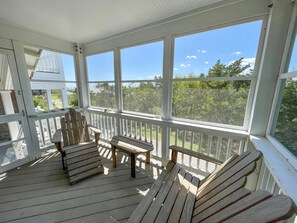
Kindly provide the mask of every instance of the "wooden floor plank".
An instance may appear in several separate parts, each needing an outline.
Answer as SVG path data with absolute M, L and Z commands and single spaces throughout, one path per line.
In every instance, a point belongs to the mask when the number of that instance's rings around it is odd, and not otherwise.
M 60 154 L 50 154 L 45 157 L 8 172 L 3 175 L 4 176 L 0 182 L 0 214 L 1 222 L 82 222 L 104 222 L 109 215 L 113 215 L 116 219 L 127 220 L 133 212 L 154 181 L 154 177 L 161 172 L 160 167 L 145 164 L 145 160 L 141 161 L 137 160 L 137 178 L 133 179 L 130 176 L 130 166 L 128 157 L 119 153 L 117 162 L 119 164 L 117 168 L 112 168 L 112 164 L 110 158 L 110 149 L 99 149 L 104 167 L 105 173 L 88 179 L 73 186 L 69 185 L 66 172 L 62 170 Z

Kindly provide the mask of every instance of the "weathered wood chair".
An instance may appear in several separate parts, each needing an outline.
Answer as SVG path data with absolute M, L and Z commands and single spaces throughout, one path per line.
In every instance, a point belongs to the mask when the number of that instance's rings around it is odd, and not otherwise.
M 97 147 L 100 136 L 101 131 L 93 126 L 88 125 L 84 116 L 74 109 L 70 108 L 68 113 L 65 114 L 61 119 L 61 128 L 53 135 L 52 141 L 55 145 L 58 151 L 61 153 L 63 169 L 66 169 L 65 161 L 66 161 L 70 183 L 73 184 L 84 179 L 102 172 L 104 171 L 100 156 L 99 157 L 98 147 Z M 91 141 L 88 129 L 94 132 L 95 138 L 95 142 Z M 62 144 L 62 138 L 63 140 L 63 147 Z
M 221 165 L 211 174 L 204 181 L 199 179 L 176 164 L 177 156 L 179 152 L 193 156 L 200 159 L 204 159 L 208 161 L 220 162 L 212 158 L 209 158 L 201 154 L 195 153 L 181 147 L 175 146 L 170 146 L 172 153 L 172 159 L 167 165 L 165 170 L 154 183 L 146 195 L 128 220 L 128 222 L 180 222 L 184 223 L 191 222 L 203 222 L 207 223 L 222 222 L 236 223 L 247 222 L 259 223 L 268 222 L 279 222 L 292 216 L 296 210 L 295 204 L 288 196 L 282 195 L 273 196 L 266 191 L 262 191 L 252 192 L 245 187 L 247 180 L 247 176 L 255 170 L 256 166 L 256 161 L 260 159 L 262 155 L 260 151 L 246 152 L 240 155 L 235 155 Z M 111 217 L 105 222 L 118 222 Z

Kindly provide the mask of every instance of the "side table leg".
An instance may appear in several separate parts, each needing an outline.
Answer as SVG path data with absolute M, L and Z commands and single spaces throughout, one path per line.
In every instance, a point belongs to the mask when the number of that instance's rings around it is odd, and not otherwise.
M 116 160 L 115 146 L 112 146 L 112 164 L 115 169 L 117 167 Z
M 149 164 L 150 164 L 150 151 L 146 152 L 146 163 Z
M 130 158 L 131 156 L 131 177 L 135 178 L 135 171 L 136 159 L 135 154 L 131 153 Z

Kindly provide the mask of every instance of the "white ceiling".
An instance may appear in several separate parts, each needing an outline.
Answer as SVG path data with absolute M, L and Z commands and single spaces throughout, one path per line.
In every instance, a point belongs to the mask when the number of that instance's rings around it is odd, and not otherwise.
M 10 25 L 23 28 L 32 31 L 72 42 L 87 43 L 140 27 L 204 6 L 219 2 L 224 0 L 0 0 L 0 22 Z

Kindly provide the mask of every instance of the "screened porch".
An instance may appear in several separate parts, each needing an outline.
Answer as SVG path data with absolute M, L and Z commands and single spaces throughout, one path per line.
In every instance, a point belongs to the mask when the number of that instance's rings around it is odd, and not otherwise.
M 177 145 L 222 161 L 226 160 L 236 153 L 241 154 L 247 151 L 259 150 L 264 154 L 252 177 L 248 179 L 248 187 L 255 191 L 263 189 L 275 194 L 289 195 L 297 204 L 297 83 L 296 2 L 291 0 L 267 0 L 157 1 L 80 1 L 22 1 L 0 2 L 0 214 L 0 222 L 104 222 L 109 215 L 121 222 L 126 222 L 171 157 L 169 145 Z M 74 108 L 84 114 L 88 123 L 102 130 L 99 147 L 105 172 L 70 187 L 66 172 L 62 168 L 60 155 L 52 141 L 55 132 L 61 128 L 60 120 L 69 108 Z M 151 154 L 151 164 L 145 164 L 145 156 L 138 156 L 136 162 L 136 179 L 130 177 L 130 157 L 121 152 L 117 157 L 118 167 L 113 169 L 110 141 L 114 135 L 123 135 L 149 142 L 155 146 Z M 216 168 L 216 164 L 185 155 L 178 155 L 178 164 L 203 179 Z M 288 222 L 296 222 L 294 215 Z

